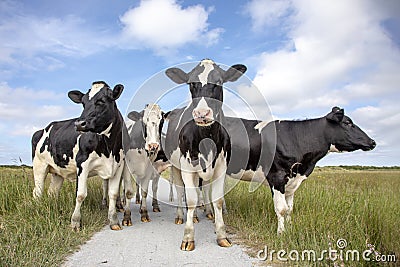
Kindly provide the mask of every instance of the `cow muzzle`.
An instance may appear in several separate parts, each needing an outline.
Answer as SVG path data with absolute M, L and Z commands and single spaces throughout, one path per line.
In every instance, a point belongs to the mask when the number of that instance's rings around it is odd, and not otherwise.
M 158 153 L 159 149 L 159 144 L 157 143 L 149 143 L 148 145 L 147 143 L 146 150 L 149 155 L 153 155 L 157 153 Z
M 376 147 L 376 143 L 372 138 L 369 142 L 368 146 L 363 147 L 362 150 L 364 151 L 368 151 L 372 150 Z
M 209 126 L 214 123 L 214 119 L 212 110 L 209 108 L 207 109 L 194 109 L 192 114 L 195 122 L 198 126 Z

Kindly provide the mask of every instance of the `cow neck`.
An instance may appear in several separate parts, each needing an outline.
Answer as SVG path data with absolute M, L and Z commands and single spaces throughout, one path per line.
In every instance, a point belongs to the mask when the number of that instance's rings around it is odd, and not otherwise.
M 114 155 L 119 152 L 118 150 L 122 143 L 122 128 L 123 126 L 122 121 L 122 117 L 118 110 L 117 109 L 118 114 L 115 116 L 113 121 L 112 122 L 112 126 L 110 130 L 110 135 L 108 138 L 107 136 L 103 134 L 102 137 L 106 144 L 108 150 L 113 152 Z

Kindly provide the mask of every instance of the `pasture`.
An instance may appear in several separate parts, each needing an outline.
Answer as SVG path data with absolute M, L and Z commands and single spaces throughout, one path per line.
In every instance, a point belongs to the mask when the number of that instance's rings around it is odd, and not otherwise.
M 256 257 L 259 250 L 268 248 L 268 252 L 283 250 L 288 253 L 295 250 L 300 252 L 306 250 L 314 250 L 318 259 L 322 250 L 337 249 L 337 240 L 344 239 L 347 243 L 343 251 L 358 250 L 360 254 L 372 245 L 382 255 L 396 255 L 398 260 L 400 253 L 400 169 L 362 169 L 358 170 L 336 167 L 334 168 L 317 168 L 309 179 L 305 181 L 296 193 L 291 225 L 287 224 L 285 233 L 278 238 L 276 233 L 277 223 L 269 188 L 260 187 L 253 193 L 248 193 L 249 183 L 240 182 L 226 197 L 228 213 L 225 217 L 225 222 L 236 234 L 234 242 L 244 244 L 249 247 L 250 254 Z M 97 178 L 89 178 L 88 195 L 82 207 L 83 229 L 77 234 L 70 229 L 70 219 L 75 201 L 75 183 L 65 182 L 57 201 L 44 195 L 41 201 L 35 201 L 32 197 L 33 183 L 31 167 L 0 167 L 0 266 L 57 266 L 72 252 L 107 224 L 107 211 L 100 209 L 101 197 L 101 181 Z M 326 260 L 313 262 L 306 261 L 289 261 L 285 266 L 366 266 L 366 261 L 351 261 L 331 260 L 325 255 Z M 272 261 L 259 262 L 263 265 L 280 264 L 276 251 Z M 368 266 L 379 265 L 375 262 L 369 262 Z M 204 218 L 200 212 L 200 220 Z M 374 253 L 370 259 L 375 259 Z M 292 259 L 297 255 L 291 254 Z
M 228 212 L 225 221 L 237 232 L 240 240 L 250 248 L 251 255 L 255 257 L 260 250 L 266 251 L 265 245 L 268 249 L 266 265 L 285 263 L 277 259 L 277 251 L 282 250 L 287 253 L 281 257 L 287 260 L 290 266 L 308 266 L 312 265 L 323 266 L 374 266 L 379 264 L 373 261 L 378 260 L 374 252 L 370 257 L 372 262 L 367 262 L 362 259 L 362 252 L 374 246 L 374 250 L 382 255 L 396 255 L 397 262 L 392 265 L 399 264 L 400 250 L 400 169 L 373 169 L 358 168 L 359 170 L 338 167 L 330 168 L 316 168 L 309 179 L 305 180 L 295 195 L 292 224 L 286 224 L 286 231 L 282 236 L 276 237 L 277 222 L 274 210 L 270 189 L 263 186 L 250 195 L 248 183 L 240 182 L 226 197 Z M 307 254 L 303 261 L 301 252 L 311 250 L 315 251 L 317 260 L 309 262 Z M 325 260 L 318 260 L 323 250 L 338 250 L 337 255 L 330 260 L 328 254 L 323 255 Z M 352 260 L 350 253 L 346 262 L 345 252 L 355 250 L 359 251 L 360 261 Z M 340 239 L 344 239 L 347 244 L 342 250 L 336 242 Z M 343 253 L 343 261 L 339 259 L 341 249 Z M 292 250 L 299 251 L 299 256 L 294 252 L 289 255 Z M 272 250 L 276 251 L 269 257 Z M 264 256 L 265 252 L 259 255 Z

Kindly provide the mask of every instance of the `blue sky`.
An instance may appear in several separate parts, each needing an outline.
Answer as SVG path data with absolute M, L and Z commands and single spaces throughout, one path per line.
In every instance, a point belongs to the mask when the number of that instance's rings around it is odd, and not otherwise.
M 275 119 L 302 119 L 323 116 L 335 105 L 343 107 L 348 115 L 379 144 L 374 151 L 337 154 L 330 154 L 321 161 L 319 165 L 400 165 L 400 145 L 398 140 L 400 131 L 400 6 L 398 1 L 347 0 L 329 1 L 300 0 L 296 1 L 249 0 L 223 1 L 176 1 L 172 0 L 112 1 L 54 1 L 46 0 L 22 1 L 0 0 L 0 135 L 0 164 L 12 164 L 20 157 L 25 164 L 31 164 L 30 139 L 35 130 L 45 127 L 51 121 L 79 116 L 82 107 L 71 102 L 67 97 L 67 92 L 76 88 L 86 92 L 93 81 L 102 80 L 113 86 L 117 83 L 124 83 L 125 89 L 118 103 L 123 114 L 129 109 L 143 109 L 142 103 L 132 101 L 132 97 L 147 83 L 150 77 L 160 77 L 164 69 L 173 65 L 210 58 L 224 65 L 243 63 L 249 68 L 244 79 L 256 86 L 242 86 L 237 90 L 259 114 L 272 112 Z M 177 89 L 161 102 L 164 110 L 187 99 L 189 93 L 183 87 Z M 229 94 L 225 99 L 238 116 L 248 117 L 248 112 Z M 157 100 L 160 88 L 146 88 L 145 93 Z

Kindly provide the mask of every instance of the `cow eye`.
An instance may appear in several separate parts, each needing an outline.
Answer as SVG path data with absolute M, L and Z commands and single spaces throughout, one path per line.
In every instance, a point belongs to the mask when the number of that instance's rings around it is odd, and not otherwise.
M 96 100 L 96 104 L 101 105 L 105 104 L 105 101 L 101 99 L 97 101 Z

